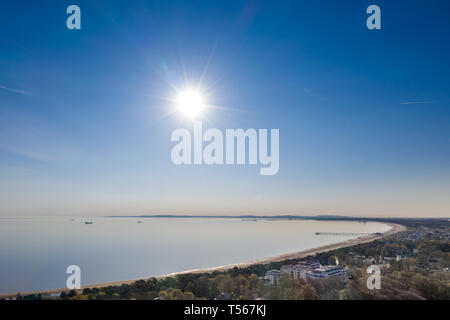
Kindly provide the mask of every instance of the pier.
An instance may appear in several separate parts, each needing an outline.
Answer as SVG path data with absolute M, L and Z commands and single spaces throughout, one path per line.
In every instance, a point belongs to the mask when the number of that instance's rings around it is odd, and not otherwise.
M 343 232 L 318 232 L 314 233 L 317 235 L 332 236 L 373 236 L 382 236 L 382 233 L 376 232 L 378 233 L 361 233 Z

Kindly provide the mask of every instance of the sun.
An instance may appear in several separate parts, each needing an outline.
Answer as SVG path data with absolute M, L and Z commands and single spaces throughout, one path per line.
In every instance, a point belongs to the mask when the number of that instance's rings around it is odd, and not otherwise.
M 191 89 L 186 89 L 178 94 L 178 96 L 176 100 L 176 104 L 177 110 L 187 117 L 191 118 L 195 118 L 202 114 L 206 106 L 204 97 L 201 93 L 195 90 Z

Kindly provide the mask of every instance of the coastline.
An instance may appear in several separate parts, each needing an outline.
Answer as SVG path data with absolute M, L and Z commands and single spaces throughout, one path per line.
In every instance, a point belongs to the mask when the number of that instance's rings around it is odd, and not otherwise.
M 391 227 L 389 230 L 378 236 L 374 235 L 366 236 L 318 247 L 313 248 L 291 253 L 283 254 L 278 256 L 244 262 L 208 268 L 195 269 L 177 272 L 164 275 L 138 279 L 117 281 L 94 284 L 86 285 L 76 291 L 81 291 L 86 288 L 100 288 L 112 286 L 119 286 L 133 283 L 140 280 L 147 280 L 151 278 L 162 279 L 179 275 L 186 274 L 211 273 L 217 271 L 222 272 L 227 271 L 236 267 L 243 268 L 258 264 L 267 264 L 273 262 L 278 262 L 286 260 L 302 258 L 316 254 L 364 243 L 367 243 L 408 229 L 403 225 L 387 222 L 379 222 Z M 21 295 L 39 294 L 48 295 L 57 294 L 68 289 L 59 289 L 25 292 L 21 293 Z M 0 299 L 4 298 L 5 299 L 15 297 L 17 293 L 12 294 L 0 294 Z

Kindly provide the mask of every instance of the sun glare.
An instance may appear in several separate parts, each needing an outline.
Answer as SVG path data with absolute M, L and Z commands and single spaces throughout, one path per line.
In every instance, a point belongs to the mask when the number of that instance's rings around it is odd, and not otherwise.
M 199 92 L 189 89 L 179 93 L 176 102 L 177 106 L 177 110 L 187 117 L 194 118 L 201 114 L 205 107 L 205 102 L 203 96 Z

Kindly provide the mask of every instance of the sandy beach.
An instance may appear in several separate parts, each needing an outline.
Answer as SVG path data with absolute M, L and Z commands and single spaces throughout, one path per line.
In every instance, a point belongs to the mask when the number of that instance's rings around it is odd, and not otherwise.
M 243 268 L 257 264 L 266 264 L 272 262 L 279 262 L 285 260 L 302 258 L 316 254 L 325 252 L 341 248 L 369 242 L 406 230 L 405 226 L 397 224 L 385 222 L 382 223 L 391 227 L 389 230 L 381 235 L 373 235 L 361 237 L 337 243 L 309 249 L 297 252 L 280 255 L 259 260 L 254 260 L 240 263 L 236 263 L 227 265 L 208 268 L 196 269 L 173 273 L 160 276 L 150 277 L 152 278 L 161 279 L 169 277 L 172 277 L 183 274 L 202 273 L 210 273 L 216 271 L 226 271 L 234 268 L 235 267 Z M 119 286 L 125 284 L 130 284 L 140 280 L 146 280 L 150 278 L 144 278 L 142 279 L 138 279 L 110 282 L 102 283 L 83 286 L 79 291 L 85 288 L 98 288 L 112 286 Z M 68 289 L 56 289 L 51 290 L 28 292 L 23 292 L 22 295 L 37 294 L 46 294 L 46 295 L 59 293 Z M 0 298 L 8 298 L 15 297 L 17 293 L 12 294 L 6 294 L 0 295 Z

